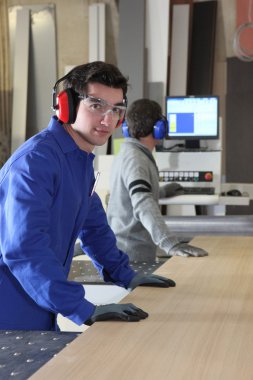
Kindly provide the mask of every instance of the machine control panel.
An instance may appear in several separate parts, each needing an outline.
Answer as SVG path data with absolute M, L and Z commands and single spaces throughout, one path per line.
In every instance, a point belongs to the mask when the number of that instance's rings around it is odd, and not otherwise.
M 159 172 L 159 182 L 174 182 L 172 181 L 181 182 L 212 182 L 213 180 L 213 172 L 211 171 L 180 171 L 162 170 L 160 171 Z

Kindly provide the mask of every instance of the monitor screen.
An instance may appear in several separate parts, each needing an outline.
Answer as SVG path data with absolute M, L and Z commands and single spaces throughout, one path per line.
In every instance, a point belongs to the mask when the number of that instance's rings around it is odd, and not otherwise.
M 204 139 L 217 139 L 219 134 L 219 100 L 217 96 L 213 96 L 170 96 L 166 97 L 166 114 L 168 122 L 168 139 L 185 139 L 189 146 L 195 142 L 196 146 L 199 146 L 199 140 Z

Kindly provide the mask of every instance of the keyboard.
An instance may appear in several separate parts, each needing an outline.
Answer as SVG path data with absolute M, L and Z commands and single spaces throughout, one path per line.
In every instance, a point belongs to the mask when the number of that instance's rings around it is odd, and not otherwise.
M 213 187 L 183 187 L 184 191 L 184 194 L 189 195 L 213 195 L 215 192 L 215 188 Z
M 184 148 L 175 148 L 174 152 L 208 152 L 208 148 L 204 147 L 198 148 L 188 148 L 182 147 Z

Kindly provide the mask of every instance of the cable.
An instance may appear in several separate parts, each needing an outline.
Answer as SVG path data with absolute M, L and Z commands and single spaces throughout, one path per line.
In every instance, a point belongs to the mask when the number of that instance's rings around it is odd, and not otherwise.
M 233 48 L 236 55 L 239 59 L 246 62 L 250 62 L 253 61 L 253 48 L 252 51 L 248 51 L 247 49 L 242 47 L 241 44 L 240 39 L 242 31 L 243 32 L 247 29 L 252 29 L 253 31 L 253 23 L 251 18 L 252 12 L 252 0 L 249 0 L 248 15 L 248 22 L 241 24 L 236 30 L 234 35 L 233 44 Z

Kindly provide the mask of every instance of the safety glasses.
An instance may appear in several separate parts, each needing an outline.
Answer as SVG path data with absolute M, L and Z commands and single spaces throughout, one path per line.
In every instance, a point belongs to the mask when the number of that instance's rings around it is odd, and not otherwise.
M 117 121 L 123 118 L 125 114 L 126 110 L 126 105 L 114 105 L 109 103 L 102 99 L 94 97 L 87 95 L 79 95 L 79 98 L 83 100 L 89 111 L 95 115 L 102 117 L 103 117 L 107 114 L 110 113 L 112 117 L 115 121 Z

